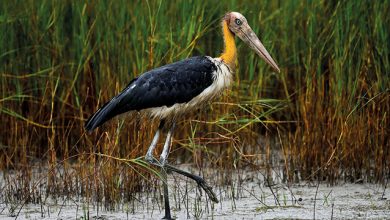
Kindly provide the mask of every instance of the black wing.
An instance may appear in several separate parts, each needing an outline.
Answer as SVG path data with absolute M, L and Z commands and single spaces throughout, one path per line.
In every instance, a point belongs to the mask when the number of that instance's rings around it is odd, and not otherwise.
M 143 74 L 139 77 L 132 80 L 123 91 L 104 105 L 95 113 L 90 117 L 86 123 L 85 127 L 89 132 L 115 116 L 131 110 L 140 110 L 153 107 L 171 106 L 177 103 L 184 103 L 189 101 L 195 97 L 212 84 L 213 80 L 213 73 L 217 68 L 214 63 L 204 56 L 193 57 L 154 69 Z

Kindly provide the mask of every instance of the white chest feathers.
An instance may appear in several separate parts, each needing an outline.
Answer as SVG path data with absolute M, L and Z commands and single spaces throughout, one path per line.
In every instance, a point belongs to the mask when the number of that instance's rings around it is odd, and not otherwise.
M 232 73 L 227 65 L 225 63 L 224 64 L 220 58 L 215 58 L 207 57 L 216 65 L 217 69 L 213 74 L 213 83 L 200 94 L 198 95 L 204 97 L 204 99 L 212 99 L 215 97 L 220 95 L 224 90 L 230 86 L 232 79 Z

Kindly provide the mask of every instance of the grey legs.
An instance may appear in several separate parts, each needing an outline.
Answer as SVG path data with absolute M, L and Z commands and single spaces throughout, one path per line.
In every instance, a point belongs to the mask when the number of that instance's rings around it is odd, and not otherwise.
M 165 165 L 167 162 L 167 158 L 169 154 L 169 151 L 171 143 L 172 135 L 175 127 L 175 123 L 174 121 L 170 129 L 167 134 L 167 135 L 163 149 L 162 153 L 160 157 L 160 162 L 162 166 L 166 166 Z
M 175 122 L 173 122 L 169 131 L 168 131 L 166 139 L 164 145 L 163 150 L 160 156 L 160 164 L 162 172 L 163 186 L 164 199 L 165 211 L 165 215 L 163 219 L 172 219 L 171 217 L 169 201 L 169 195 L 167 181 L 167 171 L 165 166 L 167 165 L 167 159 L 169 154 L 172 136 L 175 126 Z
M 151 144 L 145 156 L 146 161 L 154 165 L 161 167 L 161 171 L 163 184 L 164 204 L 165 208 L 165 216 L 162 218 L 172 220 L 171 216 L 169 200 L 169 194 L 167 182 L 167 171 L 165 167 L 169 153 L 170 146 L 173 132 L 175 127 L 175 122 L 173 122 L 170 129 L 167 134 L 162 153 L 160 157 L 160 161 L 158 161 L 154 158 L 153 153 L 158 141 L 160 136 L 160 132 L 164 127 L 164 121 L 161 121 L 158 129 L 155 134 Z
M 157 132 L 155 134 L 151 144 L 148 150 L 146 156 L 145 154 L 145 158 L 148 162 L 153 163 L 155 159 L 153 156 L 153 152 L 157 144 L 160 134 L 160 128 L 158 128 Z
M 203 178 L 187 172 L 174 167 L 168 164 L 167 160 L 171 143 L 173 132 L 175 128 L 175 122 L 172 123 L 167 135 L 164 145 L 163 150 L 160 157 L 160 161 L 158 161 L 154 158 L 153 153 L 158 141 L 160 136 L 160 132 L 164 127 L 164 121 L 161 121 L 158 129 L 155 134 L 151 144 L 145 156 L 145 158 L 149 163 L 160 167 L 162 172 L 163 190 L 164 195 L 165 215 L 163 219 L 172 219 L 170 211 L 169 199 L 168 194 L 169 196 L 167 181 L 167 171 L 172 171 L 185 176 L 192 179 L 196 181 L 198 185 L 203 189 L 212 201 L 218 203 L 218 199 L 210 186 L 205 182 Z
M 163 167 L 161 167 L 162 172 L 163 190 L 164 198 L 165 216 L 162 218 L 170 220 L 172 219 L 171 216 L 169 200 L 169 196 L 167 180 L 167 173 L 165 168 Z
M 175 122 L 173 122 L 171 127 L 167 135 L 164 146 L 163 151 L 160 157 L 160 163 L 154 158 L 153 153 L 156 146 L 158 142 L 160 135 L 160 131 L 163 130 L 164 126 L 164 121 L 161 121 L 159 126 L 156 132 L 145 156 L 146 161 L 147 161 L 152 164 L 159 166 L 163 166 L 166 162 L 169 153 L 170 143 L 171 145 L 172 134 L 175 127 Z

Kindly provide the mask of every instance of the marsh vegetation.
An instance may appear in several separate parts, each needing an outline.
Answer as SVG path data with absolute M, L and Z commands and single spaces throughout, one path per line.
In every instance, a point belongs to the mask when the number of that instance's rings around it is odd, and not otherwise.
M 1 1 L 0 6 L 0 164 L 2 182 L 0 200 L 5 204 L 15 204 L 19 209 L 22 204 L 41 203 L 48 198 L 63 198 L 66 202 L 71 198 L 83 198 L 86 203 L 100 204 L 105 210 L 113 210 L 121 204 L 131 204 L 141 192 L 159 192 L 158 170 L 145 164 L 143 158 L 158 123 L 146 121 L 137 114 L 115 119 L 91 134 L 87 134 L 83 128 L 85 120 L 103 103 L 119 92 L 131 79 L 150 69 L 194 55 L 218 56 L 222 51 L 220 19 L 229 10 L 239 11 L 245 16 L 281 69 L 281 74 L 274 74 L 266 64 L 241 43 L 238 43 L 238 65 L 233 86 L 218 101 L 180 121 L 174 139 L 170 162 L 181 164 L 189 164 L 201 172 L 206 166 L 228 177 L 209 181 L 226 186 L 235 182 L 228 178 L 230 173 L 248 170 L 261 172 L 265 176 L 263 184 L 269 184 L 275 170 L 283 174 L 282 184 L 308 182 L 334 185 L 342 183 L 375 183 L 386 184 L 389 178 L 390 144 L 390 32 L 389 1 L 155 1 L 41 1 Z

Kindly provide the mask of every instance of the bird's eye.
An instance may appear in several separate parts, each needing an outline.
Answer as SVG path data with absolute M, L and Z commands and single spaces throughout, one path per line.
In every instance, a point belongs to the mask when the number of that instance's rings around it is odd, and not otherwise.
M 242 22 L 240 19 L 235 19 L 235 23 L 239 26 L 243 23 Z

